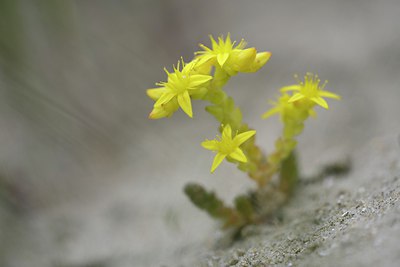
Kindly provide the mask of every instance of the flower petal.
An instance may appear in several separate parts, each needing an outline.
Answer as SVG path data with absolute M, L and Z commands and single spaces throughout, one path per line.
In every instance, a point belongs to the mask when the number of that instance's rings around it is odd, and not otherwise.
M 203 75 L 198 74 L 194 75 L 191 75 L 190 78 L 190 82 L 188 88 L 189 89 L 194 89 L 200 85 L 201 85 L 207 82 L 212 79 L 212 76 L 207 75 Z
M 229 154 L 229 158 L 230 157 L 238 161 L 243 162 L 247 162 L 247 159 L 245 155 L 241 149 L 240 148 L 236 148 L 233 152 Z
M 172 116 L 175 111 L 179 108 L 176 98 L 173 99 L 167 103 L 160 106 L 155 106 L 149 115 L 149 118 L 152 119 L 158 119 Z
M 252 131 L 247 131 L 237 135 L 234 139 L 235 143 L 239 146 L 250 138 L 257 133 L 256 132 L 255 130 L 250 130 Z
M 159 99 L 155 102 L 154 106 L 156 107 L 160 107 L 162 105 L 167 103 L 172 99 L 176 96 L 175 95 L 174 93 L 166 92 L 165 93 L 161 95 Z
M 182 109 L 188 116 L 192 118 L 193 117 L 191 101 L 189 94 L 187 90 L 185 90 L 185 91 L 177 96 L 177 98 L 179 105 Z
M 298 100 L 303 99 L 305 96 L 303 94 L 297 93 L 293 95 L 288 101 L 290 104 L 290 102 L 294 102 Z
M 230 37 L 230 33 L 228 33 L 226 38 L 225 43 L 226 47 L 227 47 L 231 48 L 232 46 L 232 42 Z
M 216 51 L 215 50 L 217 47 L 218 49 L 218 44 L 217 43 L 213 37 L 212 35 L 209 35 L 212 45 L 212 50 Z
M 281 108 L 279 107 L 274 107 L 263 114 L 262 117 L 264 119 L 268 118 L 273 115 L 280 112 Z
M 162 88 L 155 88 L 147 89 L 146 94 L 147 92 L 147 94 L 152 100 L 157 101 L 166 90 L 165 87 L 160 87 Z
M 206 140 L 201 143 L 202 147 L 209 150 L 216 151 L 218 150 L 218 143 L 220 143 L 216 140 Z
M 314 97 L 309 100 L 311 100 L 317 104 L 321 106 L 326 109 L 329 109 L 329 107 L 326 101 L 321 97 Z
M 211 169 L 211 173 L 213 173 L 215 170 L 221 163 L 225 158 L 226 156 L 225 154 L 217 153 L 217 154 L 214 158 Z
M 198 64 L 197 62 L 196 68 L 201 68 L 202 65 L 209 63 L 213 63 L 214 62 L 210 62 L 208 61 L 212 60 L 216 58 L 216 55 L 214 54 L 209 53 L 205 53 L 203 54 L 202 54 L 196 57 L 198 60 Z M 201 52 L 200 50 L 199 52 Z
M 163 118 L 167 116 L 167 114 L 163 108 L 159 107 L 154 107 L 152 111 L 151 112 L 148 117 L 150 118 L 148 119 L 158 119 Z
M 223 67 L 223 66 L 228 58 L 229 58 L 229 53 L 221 53 L 217 55 L 217 60 L 220 66 Z
M 319 93 L 318 91 L 319 96 L 324 97 L 332 98 L 335 99 L 340 100 L 341 98 L 340 96 L 331 92 L 323 90 L 322 89 Z
M 300 85 L 289 85 L 291 86 L 286 86 L 281 88 L 280 90 L 281 92 L 294 91 L 298 91 L 300 90 L 302 86 Z

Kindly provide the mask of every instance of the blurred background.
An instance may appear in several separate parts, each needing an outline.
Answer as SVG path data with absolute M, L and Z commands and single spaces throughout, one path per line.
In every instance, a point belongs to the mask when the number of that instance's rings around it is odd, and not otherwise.
M 212 245 L 213 235 L 218 234 L 216 225 L 188 202 L 182 192 L 183 185 L 193 180 L 219 192 L 228 201 L 237 193 L 253 186 L 249 180 L 232 165 L 224 163 L 212 176 L 209 171 L 213 155 L 201 148 L 200 141 L 216 136 L 218 124 L 204 111 L 204 103 L 194 102 L 194 120 L 179 111 L 170 119 L 153 121 L 146 119 L 154 104 L 145 94 L 145 90 L 166 79 L 163 67 L 171 68 L 182 55 L 187 62 L 199 48 L 198 43 L 209 44 L 208 36 L 230 33 L 233 39 L 243 39 L 260 51 L 272 51 L 272 59 L 257 73 L 239 75 L 231 79 L 226 89 L 242 109 L 245 121 L 258 131 L 258 144 L 269 152 L 281 129 L 278 118 L 262 121 L 259 116 L 269 108 L 266 100 L 276 98 L 279 87 L 294 83 L 293 75 L 310 71 L 329 81 L 326 89 L 342 95 L 343 101 L 330 101 L 330 110 L 318 110 L 318 117 L 309 121 L 299 141 L 303 174 L 313 173 L 322 161 L 346 157 L 376 136 L 400 132 L 400 86 L 400 2 L 395 0 L 375 1 L 264 1 L 214 0 L 194 1 L 174 0 L 122 1 L 0 0 L 0 266 L 109 266 L 133 266 L 154 266 L 183 260 Z

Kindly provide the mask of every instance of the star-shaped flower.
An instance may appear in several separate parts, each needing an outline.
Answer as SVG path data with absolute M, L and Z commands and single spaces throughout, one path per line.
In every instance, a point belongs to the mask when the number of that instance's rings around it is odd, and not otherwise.
M 307 73 L 304 78 L 304 82 L 300 81 L 299 80 L 299 84 L 288 86 L 281 89 L 282 92 L 293 91 L 297 91 L 293 95 L 287 102 L 294 102 L 303 99 L 307 99 L 321 106 L 326 109 L 330 108 L 327 103 L 323 97 L 336 99 L 339 100 L 342 98 L 340 96 L 328 91 L 324 90 L 325 84 L 326 86 L 327 81 L 320 86 L 321 81 L 318 76 L 311 73 Z
M 162 87 L 155 89 L 149 89 L 147 92 L 150 97 L 156 100 L 153 111 L 149 116 L 151 118 L 156 118 L 162 106 L 169 105 L 170 102 L 178 101 L 176 102 L 189 117 L 193 117 L 191 98 L 206 90 L 204 86 L 213 77 L 209 75 L 198 74 L 193 70 L 198 61 L 196 60 L 186 64 L 182 61 L 182 70 L 180 70 L 180 62 L 178 62 L 177 66 L 172 73 L 165 69 L 168 76 L 168 81 L 156 84 Z M 152 114 L 157 114 L 153 116 Z
M 316 114 L 312 107 L 315 104 L 307 105 L 303 105 L 306 103 L 302 103 L 290 101 L 291 97 L 288 93 L 283 93 L 281 97 L 279 98 L 277 102 L 273 101 L 268 102 L 275 107 L 273 107 L 262 115 L 262 119 L 266 119 L 276 114 L 279 114 L 282 121 L 286 122 L 289 120 L 294 120 L 301 121 L 305 119 L 309 115 L 316 118 Z
M 217 136 L 217 140 L 207 140 L 202 142 L 202 146 L 207 149 L 217 152 L 217 154 L 214 159 L 211 169 L 212 174 L 216 169 L 226 157 L 236 160 L 240 162 L 247 162 L 247 158 L 243 152 L 240 148 L 241 143 L 242 144 L 254 135 L 255 135 L 256 131 L 254 130 L 248 131 L 238 134 L 232 139 L 232 130 L 230 125 L 226 125 L 223 129 L 221 137 Z
M 288 113 L 292 113 L 293 108 L 294 110 L 293 103 L 291 102 L 289 102 L 290 97 L 288 94 L 284 93 L 279 99 L 278 102 L 272 101 L 268 102 L 274 106 L 274 107 L 269 110 L 262 115 L 262 118 L 265 119 L 276 114 L 280 114 L 282 118 L 284 115 Z

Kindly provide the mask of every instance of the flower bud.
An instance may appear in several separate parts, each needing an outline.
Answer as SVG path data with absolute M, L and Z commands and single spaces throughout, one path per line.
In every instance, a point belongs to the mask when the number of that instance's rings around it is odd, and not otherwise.
M 257 52 L 255 48 L 250 48 L 242 50 L 239 52 L 238 53 L 234 63 L 237 71 L 242 72 L 246 71 L 253 63 L 255 61 Z
M 255 72 L 259 70 L 263 65 L 265 65 L 271 56 L 271 52 L 259 52 L 261 53 L 257 53 L 255 59 L 251 65 L 245 70 L 242 71 L 244 72 Z

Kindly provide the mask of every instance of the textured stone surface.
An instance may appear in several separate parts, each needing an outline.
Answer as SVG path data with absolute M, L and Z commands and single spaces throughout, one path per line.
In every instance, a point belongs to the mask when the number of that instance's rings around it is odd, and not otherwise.
M 361 152 L 357 152 L 354 156 L 354 169 L 350 174 L 343 177 L 328 177 L 323 180 L 310 184 L 304 185 L 299 188 L 296 196 L 288 206 L 284 208 L 281 215 L 283 221 L 273 225 L 253 226 L 244 230 L 250 232 L 243 240 L 227 250 L 221 250 L 210 255 L 199 266 L 331 266 L 396 266 L 400 264 L 400 247 L 398 243 L 398 237 L 400 233 L 400 147 L 395 137 L 376 140 Z

